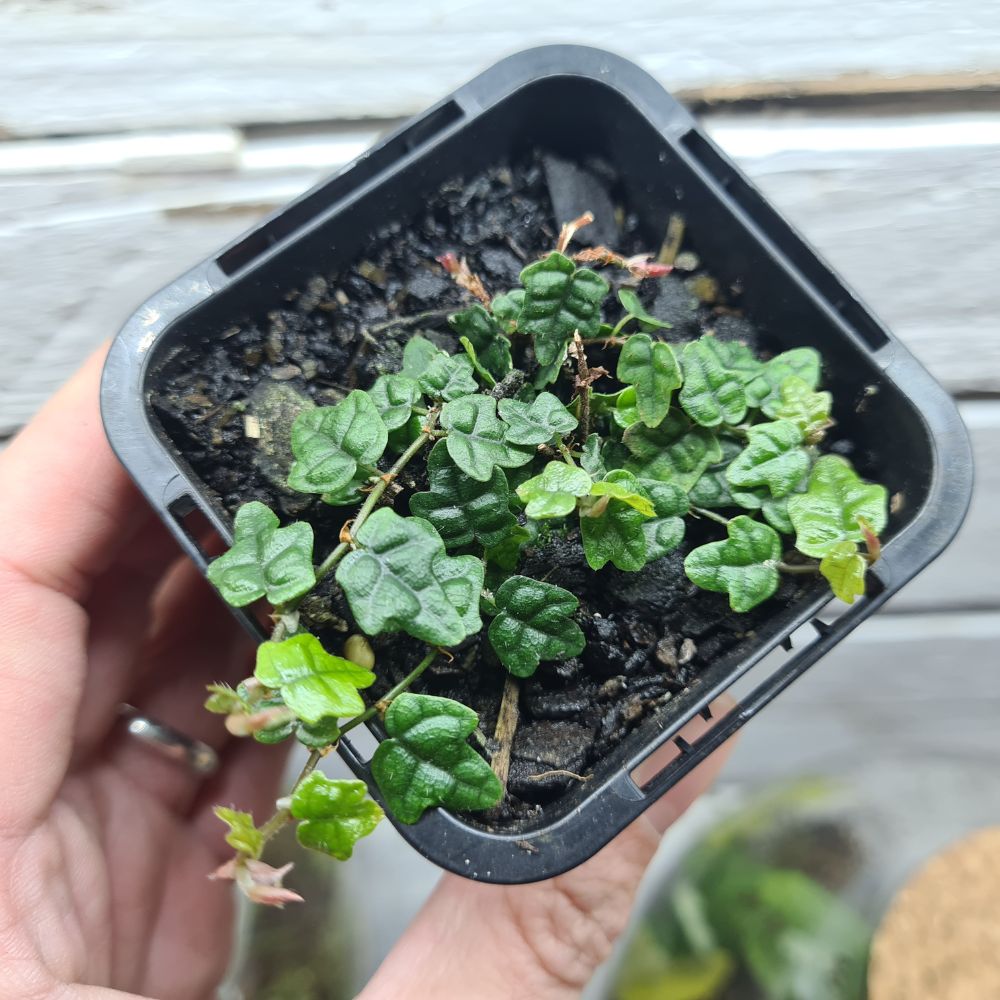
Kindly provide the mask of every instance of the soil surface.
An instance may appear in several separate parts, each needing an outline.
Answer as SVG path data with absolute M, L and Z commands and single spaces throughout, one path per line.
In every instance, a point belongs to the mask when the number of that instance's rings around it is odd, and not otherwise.
M 318 272 L 302 289 L 276 290 L 272 309 L 264 314 L 235 317 L 232 325 L 181 344 L 152 378 L 151 407 L 171 443 L 205 486 L 208 497 L 230 518 L 244 502 L 259 499 L 287 518 L 312 522 L 319 557 L 334 547 L 349 512 L 284 488 L 290 423 L 303 405 L 336 403 L 353 387 L 367 388 L 380 373 L 399 369 L 404 343 L 416 331 L 454 352 L 459 346 L 447 328 L 446 315 L 469 301 L 434 260 L 449 250 L 465 257 L 493 294 L 516 285 L 521 268 L 554 245 L 559 223 L 589 208 L 598 217 L 577 242 L 606 242 L 626 254 L 659 250 L 640 242 L 638 219 L 624 205 L 613 172 L 599 161 L 577 166 L 538 152 L 525 159 L 444 184 L 417 219 L 393 223 L 373 235 L 353 267 L 333 273 Z M 683 575 L 683 557 L 695 545 L 725 536 L 718 525 L 691 520 L 683 547 L 636 574 L 588 569 L 577 535 L 551 536 L 527 551 L 519 572 L 565 587 L 581 599 L 577 618 L 588 639 L 583 655 L 558 664 L 546 663 L 522 685 L 507 800 L 487 817 L 469 816 L 470 822 L 506 830 L 534 827 L 576 780 L 564 772 L 586 776 L 644 720 L 698 681 L 699 674 L 718 657 L 754 643 L 757 628 L 783 606 L 803 597 L 816 582 L 790 577 L 772 600 L 748 615 L 733 615 L 725 596 L 699 591 Z M 666 339 L 686 341 L 710 329 L 723 339 L 740 339 L 767 355 L 768 341 L 739 310 L 738 291 L 722 288 L 702 267 L 689 237 L 669 277 L 641 282 L 639 294 L 651 313 L 672 323 Z M 479 712 L 478 748 L 490 757 L 504 674 L 488 644 L 476 637 L 457 650 L 454 662 L 431 669 L 415 690 L 456 698 Z M 345 600 L 329 583 L 302 605 L 309 625 L 333 652 L 355 628 Z M 403 635 L 374 639 L 380 681 L 367 695 L 376 698 L 417 663 L 423 647 Z M 424 468 L 414 461 L 399 480 L 398 508 L 410 492 L 426 488 Z M 603 392 L 619 388 L 610 377 L 596 387 Z M 591 352 L 591 364 L 601 364 L 601 352 Z

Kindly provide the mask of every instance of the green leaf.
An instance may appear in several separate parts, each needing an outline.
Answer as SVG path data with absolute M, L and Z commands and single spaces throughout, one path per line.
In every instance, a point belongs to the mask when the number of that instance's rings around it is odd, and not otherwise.
M 768 495 L 763 501 L 760 508 L 765 521 L 781 534 L 790 535 L 794 534 L 794 528 L 788 514 L 788 496 L 776 499 Z
M 779 394 L 779 402 L 774 408 L 773 414 L 776 418 L 792 420 L 799 426 L 806 441 L 813 444 L 822 440 L 825 431 L 831 424 L 832 395 L 828 392 L 814 392 L 806 381 L 792 374 L 781 383 Z
M 419 378 L 435 360 L 442 356 L 447 357 L 447 353 L 442 350 L 429 340 L 419 334 L 414 334 L 404 347 L 403 355 L 402 374 L 415 380 Z
M 647 327 L 662 329 L 672 329 L 671 323 L 661 320 L 650 314 L 642 304 L 638 296 L 634 290 L 622 287 L 618 292 L 619 301 L 629 316 L 633 317 Z
M 377 379 L 369 392 L 371 399 L 388 431 L 392 431 L 404 426 L 410 418 L 414 407 L 419 406 L 421 399 L 420 388 L 415 380 L 403 374 L 385 374 Z
M 487 547 L 498 544 L 516 523 L 510 508 L 511 494 L 504 471 L 496 467 L 488 481 L 482 482 L 465 476 L 452 461 L 445 442 L 439 440 L 430 453 L 427 464 L 430 490 L 412 495 L 410 502 L 410 513 L 430 521 L 449 549 L 461 548 L 476 542 Z
M 595 504 L 589 511 L 581 510 L 580 522 L 582 543 L 587 560 L 592 569 L 599 570 L 610 561 L 620 570 L 630 572 L 640 570 L 647 561 L 646 537 L 643 528 L 647 516 L 628 503 L 618 499 L 610 499 L 603 511 Z M 637 478 L 626 470 L 616 470 L 608 473 L 606 480 L 624 485 L 633 493 L 641 493 L 642 489 Z
M 712 336 L 705 336 L 686 345 L 682 357 L 684 382 L 679 395 L 680 406 L 697 424 L 707 427 L 716 427 L 723 423 L 738 424 L 745 417 L 747 410 L 745 379 L 741 371 L 728 366 L 733 356 L 731 349 Z
M 503 786 L 484 759 L 466 741 L 478 724 L 478 716 L 469 708 L 445 698 L 404 693 L 393 700 L 383 720 L 389 738 L 380 743 L 371 761 L 372 774 L 392 813 L 400 822 L 415 824 L 428 808 L 439 806 L 455 810 L 483 810 L 495 805 L 503 796 Z
M 340 738 L 339 718 L 333 717 L 326 717 L 313 724 L 300 722 L 296 729 L 296 736 L 300 743 L 312 749 L 323 749 L 336 743 Z
M 370 635 L 401 630 L 430 644 L 448 646 L 456 644 L 471 633 L 461 611 L 457 610 L 437 575 L 446 564 L 439 560 L 445 554 L 444 543 L 429 521 L 416 517 L 402 518 L 387 506 L 376 510 L 364 523 L 355 536 L 356 549 L 348 554 L 337 568 L 336 578 L 343 590 L 361 630 Z
M 507 332 L 512 332 L 516 326 L 521 312 L 525 295 L 524 289 L 518 288 L 494 297 L 491 304 L 493 316 Z
M 731 486 L 741 489 L 751 489 L 755 487 L 767 487 L 774 498 L 779 499 L 794 491 L 809 469 L 809 454 L 801 447 L 802 437 L 800 428 L 793 421 L 782 420 L 753 426 L 748 429 L 748 445 L 727 468 L 726 475 Z
M 210 695 L 204 703 L 204 708 L 211 713 L 227 715 L 236 712 L 244 712 L 249 710 L 249 706 L 245 699 L 228 684 L 220 683 L 213 683 L 205 686 Z
M 560 400 L 550 392 L 540 392 L 530 404 L 512 399 L 501 399 L 498 404 L 499 415 L 508 425 L 505 440 L 514 445 L 535 446 L 549 442 L 557 435 L 562 436 L 570 433 L 576 428 L 578 421 Z
M 750 405 L 761 408 L 770 417 L 777 416 L 776 410 L 781 404 L 780 387 L 788 377 L 795 376 L 801 378 L 812 391 L 818 386 L 821 372 L 821 358 L 818 352 L 811 348 L 796 348 L 778 355 L 765 364 L 760 374 L 747 384 L 747 399 Z
M 681 386 L 682 379 L 679 365 L 670 344 L 654 340 L 646 333 L 630 336 L 621 349 L 617 369 L 617 379 L 635 387 L 637 408 L 641 419 L 650 428 L 660 424 L 668 412 L 673 391 Z
M 560 253 L 554 252 L 529 265 L 521 272 L 520 279 L 525 289 L 525 295 L 518 321 L 520 331 L 533 336 L 536 359 L 541 366 L 551 365 L 558 359 L 562 350 L 577 330 L 583 338 L 596 336 L 600 323 L 600 306 L 610 287 L 606 280 L 592 270 L 577 267 L 572 260 Z
M 615 407 L 610 411 L 615 424 L 624 430 L 641 421 L 641 417 L 638 406 L 636 387 L 628 386 L 615 395 Z
M 485 386 L 492 388 L 497 384 L 496 380 L 486 368 L 481 363 L 474 347 L 467 337 L 460 337 L 459 340 L 461 345 L 465 351 L 475 373 Z
M 449 316 L 449 323 L 459 336 L 467 339 L 471 345 L 480 364 L 496 379 L 500 379 L 512 369 L 510 342 L 497 321 L 481 304 L 476 303 L 467 309 Z
M 435 558 L 433 565 L 433 571 L 447 598 L 459 616 L 466 635 L 473 635 L 482 629 L 482 621 L 480 615 L 480 597 L 484 586 L 485 566 L 479 558 L 473 555 L 449 556 L 442 553 Z
M 267 687 L 280 690 L 284 703 L 303 721 L 314 724 L 327 717 L 352 717 L 364 711 L 365 705 L 358 691 L 371 685 L 375 679 L 374 674 L 350 661 L 328 653 L 316 637 L 308 633 L 299 633 L 280 642 L 265 641 L 258 648 L 254 676 Z
M 264 844 L 263 836 L 260 830 L 256 828 L 252 815 L 248 813 L 221 806 L 214 806 L 213 811 L 215 816 L 228 826 L 229 830 L 225 837 L 226 843 L 237 852 L 256 860 L 260 858 Z
M 698 586 L 709 591 L 728 593 L 732 609 L 737 612 L 749 611 L 772 595 L 779 586 L 779 573 L 776 565 L 783 553 L 780 538 L 773 529 L 744 515 L 739 515 L 727 524 L 727 540 L 700 545 L 689 553 L 684 562 L 686 575 Z
M 542 660 L 562 660 L 579 654 L 585 646 L 584 634 L 572 617 L 578 606 L 578 598 L 563 588 L 523 576 L 512 576 L 497 589 L 495 600 L 498 613 L 489 627 L 489 639 L 501 662 L 514 676 L 525 677 L 532 675 Z
M 519 563 L 521 550 L 535 536 L 526 528 L 517 524 L 499 543 L 486 549 L 483 555 L 487 562 L 501 570 L 508 572 L 513 571 Z
M 264 596 L 275 606 L 305 595 L 316 584 L 312 560 L 313 532 L 309 523 L 297 522 L 282 528 L 277 516 L 265 505 L 257 501 L 251 501 L 238 509 L 234 524 L 234 543 L 228 551 L 211 562 L 207 571 L 208 579 L 218 590 L 226 602 L 237 607 L 243 607 Z
M 682 489 L 673 484 L 646 480 L 640 483 L 652 501 L 654 508 L 654 518 L 643 523 L 642 528 L 646 543 L 646 562 L 664 557 L 682 542 L 685 532 L 684 516 L 689 512 L 689 499 Z
M 583 446 L 580 458 L 580 465 L 595 479 L 604 476 L 607 471 L 601 453 L 601 439 L 596 433 L 591 433 L 588 437 Z
M 496 415 L 497 402 L 493 397 L 482 395 L 470 395 L 445 404 L 442 409 L 440 420 L 442 427 L 447 430 L 446 444 L 452 459 L 462 471 L 473 478 L 483 482 L 490 481 L 495 467 L 516 468 L 529 462 L 533 456 L 532 452 L 506 442 L 507 427 Z
M 355 389 L 340 403 L 334 406 L 302 410 L 293 424 L 291 437 L 292 449 L 296 459 L 289 472 L 288 485 L 295 490 L 308 493 L 335 493 L 348 485 L 355 476 L 359 465 L 370 466 L 379 460 L 389 439 L 387 429 L 371 397 L 365 392 Z
M 859 517 L 869 523 L 876 534 L 882 534 L 888 521 L 888 492 L 884 486 L 863 481 L 847 460 L 835 455 L 824 455 L 818 459 L 810 475 L 807 491 L 789 498 L 788 513 L 796 532 L 796 547 L 804 554 L 815 557 L 823 557 L 840 541 L 862 542 L 865 537 L 858 521 Z
M 690 490 L 690 504 L 704 508 L 713 509 L 732 507 L 741 507 L 747 510 L 756 510 L 761 508 L 765 498 L 769 495 L 766 489 L 746 490 L 737 490 L 731 487 L 726 476 L 727 467 L 743 449 L 742 443 L 725 435 L 720 435 L 718 439 L 722 450 L 721 460 L 708 467 Z
M 363 781 L 331 779 L 314 770 L 292 793 L 290 807 L 291 815 L 298 821 L 297 838 L 302 845 L 342 860 L 349 859 L 358 840 L 372 833 L 385 814 L 381 807 L 367 796 L 367 787 Z
M 423 416 L 414 413 L 404 425 L 397 429 L 390 432 L 388 441 L 387 450 L 395 454 L 400 454 L 421 435 L 423 426 Z
M 692 487 L 707 467 L 721 458 L 721 447 L 715 435 L 708 429 L 692 425 L 682 414 L 672 411 L 657 428 L 649 428 L 642 424 L 633 425 L 624 433 L 623 440 L 632 456 L 626 463 L 626 468 L 641 478 L 674 483 L 686 491 Z
M 631 480 L 625 480 L 621 470 L 611 473 L 600 481 L 593 483 L 590 490 L 590 497 L 607 497 L 621 501 L 636 509 L 646 517 L 654 517 L 654 505 L 647 495 L 636 491 L 631 484 Z
M 435 358 L 418 378 L 419 387 L 429 396 L 435 399 L 450 401 L 476 393 L 480 389 L 473 373 L 473 368 L 469 358 L 464 355 L 451 356 L 442 354 Z
M 345 486 L 335 491 L 323 493 L 320 498 L 325 503 L 334 507 L 352 506 L 359 503 L 363 500 L 362 488 L 368 483 L 369 477 L 363 473 L 357 475 Z
M 859 552 L 856 543 L 849 541 L 842 541 L 833 545 L 820 561 L 820 572 L 829 583 L 835 596 L 847 604 L 853 604 L 855 597 L 864 595 L 865 591 L 864 581 L 867 567 L 867 562 Z
M 528 517 L 537 520 L 567 516 L 576 506 L 578 498 L 588 495 L 591 488 L 591 479 L 586 471 L 561 461 L 549 461 L 541 473 L 518 486 L 516 492 L 521 501 L 526 505 L 525 512 Z

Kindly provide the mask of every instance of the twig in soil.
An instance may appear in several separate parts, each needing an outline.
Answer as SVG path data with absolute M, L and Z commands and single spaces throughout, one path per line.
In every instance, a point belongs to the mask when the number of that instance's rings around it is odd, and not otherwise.
M 685 232 L 685 221 L 681 215 L 675 213 L 670 215 L 664 240 L 656 259 L 658 263 L 670 266 L 674 264 L 682 244 Z
M 578 230 L 590 224 L 594 221 L 594 216 L 592 212 L 586 211 L 575 219 L 562 225 L 556 246 L 556 252 L 560 253 L 564 253 Z
M 527 780 L 534 781 L 539 781 L 554 777 L 567 777 L 580 782 L 587 782 L 593 779 L 593 775 L 581 775 L 565 769 L 554 769 L 548 771 L 526 776 Z
M 491 305 L 491 297 L 485 288 L 481 279 L 471 271 L 466 258 L 459 258 L 452 251 L 437 257 L 437 260 L 458 286 L 468 292 L 476 298 L 488 309 Z
M 513 743 L 517 728 L 519 715 L 519 682 L 513 675 L 507 674 L 494 736 L 500 745 L 491 762 L 491 767 L 506 790 L 507 786 Z
M 602 367 L 590 368 L 588 363 L 584 346 L 578 330 L 574 331 L 573 340 L 569 347 L 569 353 L 577 362 L 577 375 L 575 381 L 575 386 L 579 393 L 580 404 L 579 411 L 579 427 L 581 439 L 585 442 L 589 434 L 590 422 L 590 395 L 592 383 L 608 374 L 607 370 Z

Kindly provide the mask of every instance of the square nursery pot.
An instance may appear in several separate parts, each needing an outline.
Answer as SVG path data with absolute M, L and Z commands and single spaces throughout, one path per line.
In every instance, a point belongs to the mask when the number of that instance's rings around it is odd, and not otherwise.
M 513 883 L 544 879 L 574 867 L 596 852 L 933 560 L 953 538 L 967 509 L 972 483 L 971 453 L 965 430 L 951 399 L 708 138 L 691 115 L 646 73 L 619 57 L 585 47 L 555 46 L 524 52 L 497 64 L 310 191 L 149 299 L 127 323 L 110 350 L 101 399 L 107 433 L 119 458 L 190 557 L 204 570 L 207 561 L 192 524 L 199 517 L 229 541 L 233 509 L 198 475 L 227 449 L 225 440 L 193 452 L 153 405 L 157 387 L 179 357 L 190 371 L 219 353 L 242 324 L 260 332 L 295 296 L 316 293 L 315 275 L 345 273 L 371 253 L 372 239 L 393 240 L 409 221 L 420 217 L 451 178 L 468 177 L 539 148 L 555 155 L 564 172 L 588 166 L 587 178 L 614 176 L 615 199 L 631 222 L 634 242 L 656 250 L 672 213 L 683 214 L 693 250 L 722 287 L 732 290 L 771 351 L 809 344 L 821 352 L 841 440 L 850 440 L 858 468 L 898 495 L 881 561 L 873 567 L 867 595 L 834 617 L 817 617 L 831 596 L 825 587 L 800 586 L 791 599 L 755 618 L 747 639 L 702 665 L 697 675 L 634 728 L 594 769 L 591 781 L 574 784 L 538 815 L 506 830 L 436 808 L 400 833 L 427 858 L 459 875 L 490 882 Z M 608 192 L 557 192 L 551 177 L 554 223 L 595 206 Z M 339 752 L 379 799 L 360 743 L 344 740 Z M 657 773 L 638 780 L 632 773 L 654 750 L 672 744 L 673 758 Z M 742 678 L 735 707 L 714 719 L 709 705 Z M 712 723 L 699 738 L 685 739 L 680 730 L 699 714 Z M 443 238 L 439 246 L 421 249 L 424 261 L 450 249 L 469 250 L 460 240 Z M 475 184 L 466 193 L 469 218 L 479 218 Z M 236 612 L 259 638 L 260 628 L 247 614 Z M 259 336 L 255 363 L 268 348 L 267 337 Z M 421 280 L 441 280 L 428 268 Z

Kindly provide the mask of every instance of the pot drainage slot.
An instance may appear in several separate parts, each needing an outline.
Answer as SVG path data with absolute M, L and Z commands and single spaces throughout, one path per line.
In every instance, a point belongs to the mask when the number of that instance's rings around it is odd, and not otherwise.
M 767 203 L 763 197 L 712 145 L 699 131 L 692 129 L 682 137 L 681 143 L 702 168 L 725 190 L 727 194 L 808 281 L 854 332 L 874 351 L 888 344 L 888 337 L 880 325 L 804 242 L 791 226 Z
M 203 564 L 207 564 L 211 559 L 225 551 L 228 546 L 208 516 L 204 513 L 191 496 L 185 494 L 169 503 L 168 510 L 173 520 L 192 547 L 199 555 Z

